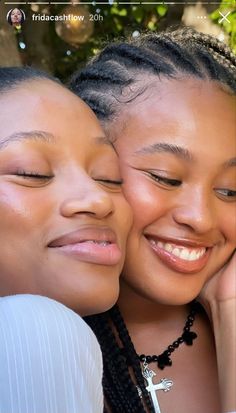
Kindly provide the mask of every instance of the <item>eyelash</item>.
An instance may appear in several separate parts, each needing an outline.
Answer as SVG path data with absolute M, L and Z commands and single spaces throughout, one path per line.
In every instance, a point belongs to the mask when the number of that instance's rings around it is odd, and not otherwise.
M 172 179 L 160 176 L 153 173 L 149 172 L 149 174 L 154 181 L 159 182 L 159 183 L 167 186 L 176 187 L 180 186 L 182 182 L 181 181 L 176 179 Z
M 42 180 L 50 179 L 54 176 L 47 175 L 43 175 L 36 172 L 27 172 L 22 170 L 22 171 L 17 172 L 16 175 L 25 178 L 30 178 Z M 111 185 L 120 186 L 123 184 L 123 180 L 110 180 L 100 179 L 96 179 L 96 181 L 97 181 L 109 184 Z
M 116 180 L 118 181 L 114 180 L 98 179 L 96 179 L 96 181 L 101 182 L 103 183 L 117 186 L 121 186 L 123 184 L 123 180 Z
M 232 198 L 236 198 L 236 192 L 235 190 L 227 189 L 216 188 L 215 190 L 218 194 L 220 197 L 225 198 L 226 198 L 231 201 L 231 200 L 235 200 Z
M 36 172 L 29 172 L 29 173 L 23 170 L 21 171 L 19 171 L 14 175 L 19 176 L 25 178 L 30 178 L 42 180 L 50 179 L 54 176 L 47 175 L 43 175 Z
M 179 180 L 167 178 L 154 174 L 150 172 L 149 175 L 150 173 L 151 178 L 155 180 L 155 181 L 167 186 L 176 187 L 180 186 L 182 182 Z M 232 198 L 236 198 L 236 191 L 229 189 L 221 189 L 215 189 L 215 191 L 223 198 L 229 198 L 227 199 L 231 201 L 235 200 Z

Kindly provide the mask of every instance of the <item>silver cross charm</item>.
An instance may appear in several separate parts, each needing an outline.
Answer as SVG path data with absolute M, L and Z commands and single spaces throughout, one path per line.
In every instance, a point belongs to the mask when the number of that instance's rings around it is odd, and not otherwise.
M 145 360 L 143 363 L 143 373 L 142 371 L 143 376 L 147 382 L 146 390 L 150 393 L 150 397 L 151 397 L 155 413 L 161 413 L 161 412 L 156 392 L 158 390 L 162 390 L 165 392 L 169 391 L 173 385 L 173 381 L 165 378 L 160 381 L 159 383 L 155 384 L 153 382 L 153 377 L 157 375 L 156 374 L 155 372 L 148 368 L 148 365 Z

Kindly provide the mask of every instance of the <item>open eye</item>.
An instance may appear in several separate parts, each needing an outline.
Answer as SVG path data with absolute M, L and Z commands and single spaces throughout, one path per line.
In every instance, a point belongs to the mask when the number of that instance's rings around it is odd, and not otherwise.
M 180 186 L 182 182 L 180 180 L 169 178 L 156 174 L 152 172 L 148 172 L 149 176 L 155 181 L 159 183 L 163 186 L 168 187 L 176 187 Z
M 236 200 L 236 191 L 231 189 L 225 188 L 216 188 L 215 191 L 219 198 L 221 198 L 223 200 L 230 202 L 232 202 Z

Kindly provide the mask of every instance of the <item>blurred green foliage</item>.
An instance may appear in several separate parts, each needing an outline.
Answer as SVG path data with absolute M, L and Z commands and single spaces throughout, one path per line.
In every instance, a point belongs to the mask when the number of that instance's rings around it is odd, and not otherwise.
M 156 4 L 150 2 L 150 4 L 126 4 L 124 5 L 113 2 L 104 4 L 103 0 L 97 0 L 95 4 L 83 7 L 87 7 L 90 13 L 98 17 L 94 22 L 94 31 L 92 35 L 86 43 L 78 45 L 69 44 L 64 41 L 56 34 L 54 21 L 49 23 L 43 37 L 44 41 L 48 48 L 45 53 L 50 56 L 50 71 L 63 80 L 68 78 L 74 71 L 84 66 L 86 61 L 97 53 L 106 44 L 111 41 L 126 39 L 131 36 L 137 36 L 140 32 L 151 31 L 157 31 L 173 25 L 180 24 L 184 8 L 183 3 L 174 5 Z M 218 8 L 209 14 L 210 17 L 214 23 L 221 26 L 229 36 L 230 45 L 236 54 L 236 0 L 223 0 Z M 26 46 L 26 50 L 19 52 L 24 53 L 24 58 L 27 64 L 34 64 L 34 57 L 29 48 L 27 53 L 27 42 L 30 43 L 30 36 L 25 36 Z M 58 4 L 50 6 L 49 14 L 53 15 L 57 15 L 63 12 L 67 6 L 64 3 Z M 230 14 L 220 24 L 219 12 L 226 14 L 229 10 Z M 40 5 L 38 11 L 43 12 L 45 6 Z M 33 13 L 30 9 L 28 14 Z M 98 3 L 101 1 L 103 4 Z
M 211 18 L 213 22 L 223 27 L 224 31 L 229 35 L 229 44 L 235 54 L 236 52 L 236 1 L 234 0 L 226 0 L 222 0 L 220 6 L 214 12 L 210 14 L 210 18 Z M 219 15 L 221 16 L 219 12 L 224 13 L 222 14 L 226 16 L 229 11 L 230 13 L 225 20 L 224 18 L 221 23 L 219 21 L 222 19 L 219 19 Z
M 50 37 L 55 51 L 55 58 L 57 62 L 55 73 L 61 78 L 65 78 L 77 68 L 84 65 L 84 62 L 97 53 L 99 49 L 105 45 L 108 41 L 112 41 L 118 38 L 123 39 L 136 34 L 140 32 L 149 30 L 154 31 L 158 30 L 160 21 L 167 17 L 168 10 L 168 6 L 164 5 L 158 5 L 148 4 L 140 6 L 138 5 L 119 5 L 115 4 L 111 5 L 108 4 L 99 6 L 98 2 L 95 7 L 91 5 L 89 9 L 92 14 L 98 13 L 104 19 L 96 22 L 95 21 L 94 32 L 89 41 L 76 47 L 65 43 L 55 34 L 54 24 L 51 25 L 51 33 Z M 51 12 L 56 14 L 62 11 L 64 7 L 56 6 Z
M 179 6 L 168 6 L 163 4 L 157 5 L 153 4 L 133 5 L 123 5 L 114 3 L 113 5 L 100 5 L 97 2 L 96 7 L 90 6 L 91 13 L 99 13 L 104 20 L 95 22 L 94 34 L 86 44 L 81 45 L 77 48 L 65 43 L 55 35 L 55 31 L 52 24 L 52 42 L 57 54 L 55 57 L 57 61 L 56 68 L 56 74 L 60 77 L 65 78 L 70 73 L 80 66 L 83 66 L 85 61 L 94 55 L 108 42 L 118 38 L 122 39 L 147 30 L 157 31 L 161 28 L 166 27 L 173 24 L 169 17 L 171 7 L 181 7 Z M 236 53 L 236 0 L 222 0 L 220 6 L 213 12 L 209 15 L 213 22 L 223 27 L 230 39 L 230 45 Z M 225 14 L 229 11 L 231 11 L 227 19 L 231 22 L 229 24 L 225 19 L 220 24 L 219 11 Z M 64 6 L 55 6 L 55 13 L 61 10 Z M 69 49 L 69 55 L 67 55 Z

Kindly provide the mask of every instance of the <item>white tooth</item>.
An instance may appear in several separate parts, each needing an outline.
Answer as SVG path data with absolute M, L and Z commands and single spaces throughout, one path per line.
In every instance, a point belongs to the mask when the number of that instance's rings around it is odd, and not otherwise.
M 163 242 L 158 241 L 157 244 L 158 247 L 163 248 L 164 246 Z
M 203 248 L 200 253 L 200 257 L 201 257 L 205 254 L 206 250 L 207 249 Z
M 164 245 L 164 249 L 168 252 L 172 252 L 172 248 L 173 249 L 171 245 L 172 244 L 167 243 Z
M 196 251 L 193 250 L 190 254 L 189 256 L 189 260 L 192 261 L 196 260 L 197 259 L 198 259 Z
M 180 250 L 178 248 L 174 248 L 172 252 L 172 254 L 178 257 L 180 257 Z
M 180 258 L 183 259 L 188 260 L 189 258 L 189 250 L 185 249 L 182 249 L 180 254 Z
M 95 243 L 102 246 L 106 246 L 108 243 L 108 241 L 94 241 Z
M 150 239 L 150 244 L 154 246 L 156 246 L 156 242 L 152 239 Z

